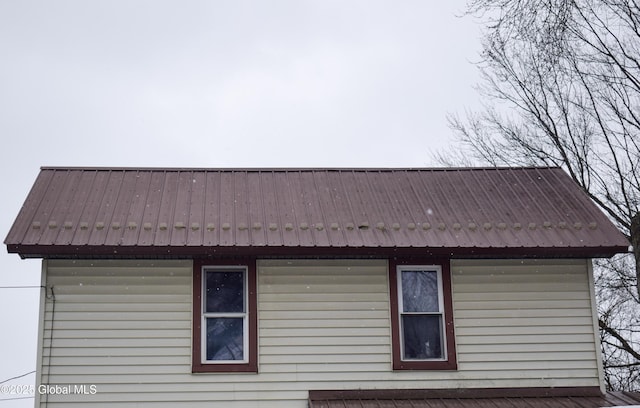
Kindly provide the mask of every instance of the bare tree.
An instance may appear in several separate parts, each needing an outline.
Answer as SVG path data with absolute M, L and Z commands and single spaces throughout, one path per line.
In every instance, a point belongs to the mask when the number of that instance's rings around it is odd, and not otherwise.
M 450 116 L 449 123 L 476 161 L 491 165 L 546 165 L 563 167 L 628 237 L 633 247 L 633 255 L 624 255 L 613 260 L 597 262 L 597 287 L 599 298 L 599 323 L 601 330 L 607 387 L 621 389 L 640 389 L 640 335 L 639 331 L 640 291 L 640 128 L 640 4 L 635 0 L 470 0 L 468 12 L 486 21 L 480 70 L 483 79 L 479 89 L 487 103 L 481 112 L 468 112 L 465 117 Z M 446 164 L 458 159 L 445 152 L 439 159 Z

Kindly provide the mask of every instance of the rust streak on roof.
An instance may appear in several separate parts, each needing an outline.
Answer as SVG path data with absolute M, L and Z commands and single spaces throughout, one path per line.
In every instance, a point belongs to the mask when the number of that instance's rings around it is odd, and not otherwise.
M 513 254 L 521 256 L 609 256 L 627 250 L 628 241 L 568 176 L 560 168 L 354 169 L 196 169 L 43 167 L 5 241 L 9 251 L 25 257 L 71 256 L 121 254 L 158 255 L 162 253 L 192 255 L 204 250 L 207 254 L 269 248 L 283 255 L 288 249 L 302 253 L 317 249 L 346 255 L 351 250 L 369 254 L 377 251 L 424 249 L 426 254 L 489 256 Z

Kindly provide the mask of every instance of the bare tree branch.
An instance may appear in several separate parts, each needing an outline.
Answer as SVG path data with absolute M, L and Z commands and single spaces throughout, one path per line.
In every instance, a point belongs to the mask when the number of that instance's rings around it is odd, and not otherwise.
M 486 104 L 483 110 L 467 113 L 465 117 L 450 115 L 448 121 L 465 150 L 462 154 L 467 164 L 472 157 L 476 164 L 503 165 L 550 165 L 562 167 L 632 242 L 634 256 L 625 255 L 597 263 L 596 287 L 600 303 L 599 308 L 606 383 L 609 388 L 640 389 L 640 370 L 637 363 L 640 358 L 640 285 L 640 90 L 640 6 L 638 0 L 469 0 L 468 12 L 486 21 L 483 39 L 482 61 L 479 65 L 482 81 L 478 88 Z M 439 161 L 451 163 L 452 156 L 443 154 Z

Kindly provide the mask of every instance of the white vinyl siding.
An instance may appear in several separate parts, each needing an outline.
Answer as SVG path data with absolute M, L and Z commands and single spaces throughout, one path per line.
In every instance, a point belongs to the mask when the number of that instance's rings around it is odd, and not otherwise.
M 96 395 L 53 395 L 41 397 L 41 407 L 75 406 L 106 407 L 306 407 L 308 389 L 599 386 L 593 320 L 588 277 L 588 261 L 501 261 L 491 260 L 453 261 L 451 265 L 458 371 L 394 372 L 391 368 L 390 314 L 387 262 L 383 260 L 280 260 L 258 261 L 259 374 L 191 373 L 192 263 L 188 261 L 77 261 L 51 260 L 46 262 L 46 286 L 54 286 L 55 301 L 54 343 L 50 343 L 53 299 L 46 299 L 42 363 L 38 373 L 41 383 L 62 384 L 96 384 Z
M 494 382 L 521 379 L 526 386 L 535 386 L 536 378 L 540 386 L 599 386 L 596 344 L 589 286 L 589 260 L 494 261 L 484 260 L 480 261 L 454 261 L 451 268 L 459 372 L 473 372 L 484 371 Z

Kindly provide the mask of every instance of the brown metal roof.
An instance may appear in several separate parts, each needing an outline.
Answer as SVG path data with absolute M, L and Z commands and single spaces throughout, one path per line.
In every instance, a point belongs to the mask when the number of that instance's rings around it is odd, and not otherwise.
M 151 169 L 119 168 L 42 168 L 38 177 L 5 241 L 9 251 L 25 257 L 72 256 L 173 256 L 251 251 L 276 255 L 292 252 L 329 251 L 336 254 L 377 253 L 381 250 L 408 252 L 420 248 L 424 254 L 503 256 L 507 253 L 523 256 L 608 256 L 627 250 L 628 241 L 560 168 L 445 169 Z
M 592 408 L 609 407 L 640 406 L 640 393 L 628 392 L 610 392 L 604 395 L 576 395 L 568 393 L 561 389 L 556 392 L 551 389 L 540 391 L 533 389 L 517 389 L 513 390 L 505 389 L 487 390 L 422 390 L 368 391 L 341 392 L 331 391 L 309 391 L 309 408 L 429 408 L 559 408 Z

